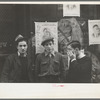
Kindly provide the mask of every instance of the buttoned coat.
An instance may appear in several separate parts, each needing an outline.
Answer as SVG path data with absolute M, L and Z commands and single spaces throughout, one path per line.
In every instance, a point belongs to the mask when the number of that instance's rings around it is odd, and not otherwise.
M 36 62 L 35 73 L 36 78 L 36 82 L 39 82 L 39 78 L 46 76 L 48 76 L 48 74 L 51 75 L 58 76 L 59 78 L 59 82 L 65 82 L 65 72 L 63 60 L 63 56 L 59 53 L 57 52 L 55 52 L 55 56 L 52 56 L 51 60 L 52 59 L 51 61 L 49 56 L 45 56 L 45 52 L 42 53 L 37 56 Z M 49 73 L 49 70 L 51 70 L 52 68 L 52 71 L 50 71 L 52 73 Z
M 15 83 L 20 82 L 21 70 L 21 63 L 19 59 L 17 52 L 16 54 L 12 54 L 8 56 L 4 64 L 4 65 L 1 77 L 1 82 L 6 82 Z M 34 82 L 34 73 L 33 75 L 34 71 L 31 63 L 31 61 L 32 60 L 28 59 L 28 65 L 27 67 L 29 79 L 30 82 Z M 28 56 L 26 57 L 28 58 Z

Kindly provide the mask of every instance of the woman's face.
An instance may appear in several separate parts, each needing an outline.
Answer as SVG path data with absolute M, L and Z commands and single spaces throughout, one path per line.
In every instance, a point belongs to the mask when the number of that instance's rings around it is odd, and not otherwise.
M 19 41 L 17 48 L 19 53 L 23 54 L 27 52 L 28 45 L 27 45 L 26 41 L 21 41 L 20 43 Z

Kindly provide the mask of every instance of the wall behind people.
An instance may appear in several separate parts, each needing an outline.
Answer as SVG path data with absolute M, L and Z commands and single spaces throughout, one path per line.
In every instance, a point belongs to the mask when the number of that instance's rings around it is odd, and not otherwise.
M 4 4 L 6 5 L 0 5 L 0 28 L 0 42 L 7 42 L 7 48 L 5 53 L 8 53 L 9 50 L 11 54 L 12 53 L 12 49 L 10 49 L 10 47 L 14 40 L 17 35 L 21 33 L 24 36 L 29 38 L 30 36 L 30 32 L 33 32 L 35 35 L 35 26 L 34 22 L 46 22 L 44 21 L 51 22 L 56 22 L 64 18 L 67 19 L 73 18 L 71 17 L 63 17 L 63 5 L 61 4 L 57 4 L 53 5 L 49 4 L 41 4 L 43 5 L 35 4 L 37 5 L 33 4 L 12 4 L 8 5 Z M 81 5 L 80 8 L 80 17 L 77 17 L 73 16 L 79 24 L 83 33 L 83 37 L 84 45 L 87 46 L 88 42 L 88 25 L 87 23 L 88 19 L 98 19 L 100 18 L 100 14 L 99 12 L 100 6 L 98 5 Z M 93 47 L 98 56 L 98 52 L 100 51 L 99 44 L 96 49 L 94 45 Z M 87 22 L 82 26 L 81 26 L 84 21 Z M 3 53 L 1 49 L 0 50 L 1 54 Z M 5 51 L 4 48 L 3 51 Z M 13 48 L 12 46 L 11 48 Z

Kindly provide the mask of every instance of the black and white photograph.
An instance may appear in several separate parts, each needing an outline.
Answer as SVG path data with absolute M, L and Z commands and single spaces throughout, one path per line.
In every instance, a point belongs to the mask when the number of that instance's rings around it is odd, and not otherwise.
M 1 98 L 9 97 L 7 98 L 15 97 L 22 98 L 24 97 L 29 98 L 36 98 L 41 97 L 45 98 L 52 97 L 56 98 L 61 97 L 65 98 L 70 97 L 78 97 L 77 92 L 79 93 L 81 97 L 85 97 L 82 95 L 86 95 L 86 97 L 99 97 L 100 92 L 99 91 L 97 86 L 100 82 L 100 10 L 100 2 L 93 4 L 89 3 L 63 2 L 58 3 L 54 2 L 47 3 L 49 2 L 36 3 L 32 2 L 24 3 L 12 2 L 14 3 L 0 3 L 0 90 L 4 91 L 0 95 Z M 65 10 L 65 6 L 72 10 L 74 11 Z M 8 93 L 9 89 L 11 93 Z M 77 93 L 74 94 L 75 90 Z M 89 93 L 88 91 L 90 91 L 90 95 Z
M 80 16 L 80 5 L 78 4 L 63 4 L 63 16 Z
M 89 20 L 88 25 L 89 23 L 89 42 L 90 46 L 92 44 L 100 44 L 100 20 Z

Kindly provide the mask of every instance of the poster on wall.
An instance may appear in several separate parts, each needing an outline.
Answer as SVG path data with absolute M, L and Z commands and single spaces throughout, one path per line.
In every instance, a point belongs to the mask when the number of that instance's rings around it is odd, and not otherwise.
M 96 44 L 100 44 L 100 20 L 90 20 L 88 21 L 89 35 L 89 45 Z
M 58 23 L 56 22 L 35 22 L 35 31 L 36 45 L 36 53 L 42 53 L 44 50 L 44 48 L 41 44 L 43 40 L 44 36 L 52 35 L 50 36 L 54 37 L 54 47 L 55 51 L 58 51 L 58 28 L 57 30 L 58 26 Z
M 80 16 L 80 5 L 78 4 L 63 4 L 63 16 Z

